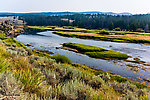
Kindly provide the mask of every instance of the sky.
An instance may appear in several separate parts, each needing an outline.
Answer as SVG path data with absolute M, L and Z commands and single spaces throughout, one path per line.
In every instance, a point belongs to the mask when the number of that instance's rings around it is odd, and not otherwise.
M 116 12 L 114 13 L 129 12 L 135 14 L 143 14 L 150 13 L 150 0 L 0 0 L 0 12 L 48 12 L 46 11 L 51 12 L 68 11 L 78 12 L 87 11 L 92 11 L 109 12 Z

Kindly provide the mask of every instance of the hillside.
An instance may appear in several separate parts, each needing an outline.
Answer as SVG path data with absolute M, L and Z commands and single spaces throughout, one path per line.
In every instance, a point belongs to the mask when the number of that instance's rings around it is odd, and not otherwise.
M 95 100 L 108 99 L 112 100 L 125 99 L 137 99 L 144 100 L 149 99 L 149 93 L 150 95 L 149 89 L 146 85 L 139 83 L 131 81 L 118 75 L 114 75 L 103 71 L 97 70 L 92 69 L 88 67 L 73 63 L 66 57 L 62 55 L 58 55 L 54 56 L 31 49 L 28 48 L 13 38 L 9 37 L 6 33 L 0 33 L 0 80 L 2 80 L 0 84 L 0 97 L 4 99 L 12 99 L 10 98 L 17 99 L 45 99 L 45 100 L 49 99 L 54 100 L 52 99 L 65 100 Z

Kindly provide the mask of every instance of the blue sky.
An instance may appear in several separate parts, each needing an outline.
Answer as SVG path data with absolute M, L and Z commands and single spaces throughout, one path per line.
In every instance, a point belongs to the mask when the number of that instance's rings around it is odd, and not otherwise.
M 128 12 L 136 14 L 142 13 L 150 13 L 150 0 L 0 0 L 1 4 L 0 7 L 0 11 L 3 12 L 29 12 L 52 11 L 88 11 L 94 11 L 111 12 L 117 12 L 115 13 L 122 12 Z

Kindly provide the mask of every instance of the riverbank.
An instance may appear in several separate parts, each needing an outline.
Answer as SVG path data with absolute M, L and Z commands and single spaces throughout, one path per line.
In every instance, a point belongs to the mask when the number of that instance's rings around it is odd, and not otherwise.
M 114 36 L 104 35 L 93 34 L 89 33 L 91 34 L 83 33 L 78 33 L 64 32 L 55 31 L 52 33 L 59 35 L 67 37 L 72 37 L 84 39 L 88 39 L 99 40 L 105 41 L 118 42 L 134 43 L 148 43 L 149 45 L 150 41 L 150 40 L 139 39 L 129 38 L 116 37 L 116 35 L 113 37 Z
M 148 33 L 144 33 L 132 32 L 118 31 L 114 31 L 98 30 L 91 30 L 79 28 L 74 28 L 73 26 L 73 29 L 66 29 L 62 27 L 57 27 L 53 28 L 52 26 L 50 27 L 34 26 L 28 26 L 29 29 L 42 30 L 40 31 L 49 30 L 54 31 L 54 33 L 62 36 L 70 37 L 74 37 L 84 39 L 103 40 L 102 41 L 120 42 L 133 43 L 144 43 L 142 44 L 146 43 L 149 44 L 150 42 L 150 34 Z M 101 31 L 106 31 L 104 32 L 108 34 L 107 35 L 102 33 Z
M 59 55 L 58 54 L 57 59 L 54 57 L 48 54 L 37 51 L 33 49 L 30 49 L 25 46 L 21 43 L 17 41 L 13 38 L 7 37 L 4 35 L 1 41 L 0 46 L 1 53 L 0 54 L 1 60 L 0 64 L 1 66 L 2 64 L 0 73 L 4 80 L 6 76 L 7 80 L 12 84 L 7 84 L 9 85 L 11 89 L 9 90 L 14 90 L 14 86 L 13 88 L 12 85 L 17 86 L 17 91 L 14 92 L 19 93 L 19 98 L 23 98 L 25 96 L 31 99 L 35 98 L 34 97 L 38 98 L 53 99 L 55 98 L 60 99 L 64 98 L 68 100 L 69 99 L 73 99 L 84 98 L 92 100 L 101 98 L 102 99 L 114 99 L 127 98 L 131 98 L 130 95 L 132 95 L 132 98 L 147 99 L 149 94 L 149 89 L 146 85 L 134 82 L 132 82 L 129 80 L 118 75 L 114 75 L 109 73 L 98 70 L 91 69 L 91 68 L 70 62 L 66 57 L 65 61 L 68 61 L 62 63 L 61 59 L 63 61 L 65 57 Z M 8 74 L 3 74 L 4 72 Z M 5 80 L 3 81 L 5 84 Z M 9 92 L 12 93 L 12 91 Z

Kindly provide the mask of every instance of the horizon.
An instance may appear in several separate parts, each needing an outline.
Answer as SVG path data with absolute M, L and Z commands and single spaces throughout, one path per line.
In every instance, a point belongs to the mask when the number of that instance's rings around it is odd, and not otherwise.
M 134 0 L 130 1 L 128 0 L 124 1 L 116 0 L 111 1 L 107 0 L 104 1 L 100 0 L 81 0 L 83 1 L 77 0 L 70 0 L 72 1 L 66 0 L 54 0 L 56 1 L 48 0 L 31 0 L 33 1 L 27 0 L 6 0 L 2 2 L 0 8 L 0 12 L 7 12 L 20 13 L 45 12 L 67 12 L 65 11 L 72 12 L 81 12 L 92 11 L 109 12 L 119 13 L 126 12 L 134 14 L 145 14 L 150 13 L 150 9 L 149 4 L 150 1 L 146 0 Z
M 118 13 L 131 13 L 129 12 L 119 12 L 105 11 L 93 11 L 95 10 L 91 11 L 90 10 L 88 11 L 34 11 L 24 12 L 20 12 L 6 11 L 0 11 L 0 13 L 34 13 L 47 12 L 104 12 L 105 14 L 105 12 L 109 13 L 107 12 Z
M 114 13 L 118 14 L 123 13 L 128 13 L 133 15 L 146 14 L 150 14 L 148 13 L 137 13 L 137 14 L 129 12 L 118 12 L 106 11 L 107 12 L 101 11 L 36 11 L 22 12 L 18 12 L 4 11 L 0 11 L 0 13 L 49 13 L 50 12 L 54 13 L 61 12 L 59 13 L 63 12 L 61 13 L 66 12 L 73 12 L 77 13 L 84 12 L 97 12 L 102 13 L 100 12 L 105 13 Z

